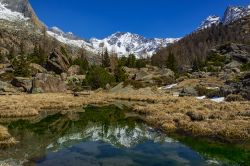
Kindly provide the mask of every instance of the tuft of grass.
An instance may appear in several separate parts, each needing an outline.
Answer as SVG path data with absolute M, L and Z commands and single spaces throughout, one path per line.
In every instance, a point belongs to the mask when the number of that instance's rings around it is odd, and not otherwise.
M 0 149 L 3 149 L 8 148 L 16 144 L 18 142 L 9 134 L 8 129 L 0 125 Z

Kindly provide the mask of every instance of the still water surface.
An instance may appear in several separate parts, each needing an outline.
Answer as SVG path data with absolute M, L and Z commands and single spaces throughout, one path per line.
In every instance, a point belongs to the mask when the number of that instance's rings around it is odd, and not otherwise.
M 19 120 L 9 123 L 8 127 L 12 135 L 20 141 L 18 145 L 12 148 L 0 151 L 0 163 L 8 163 L 12 165 L 27 165 L 50 166 L 105 166 L 167 166 L 189 165 L 194 166 L 219 165 L 249 165 L 250 150 L 240 146 L 217 143 L 211 141 L 191 138 L 189 137 L 179 137 L 171 138 L 165 134 L 146 125 L 135 117 L 126 115 L 126 110 L 122 110 L 114 106 L 110 106 L 100 108 L 96 107 L 87 107 L 84 112 L 70 113 L 65 114 L 57 113 L 37 119 L 29 120 Z

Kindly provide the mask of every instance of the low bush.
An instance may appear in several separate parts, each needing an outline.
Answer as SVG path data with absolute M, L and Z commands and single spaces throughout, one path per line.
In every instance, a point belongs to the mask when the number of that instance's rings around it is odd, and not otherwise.
M 115 77 L 112 75 L 107 71 L 103 68 L 99 66 L 94 66 L 90 68 L 86 76 L 86 81 L 87 85 L 91 86 L 93 89 L 104 88 L 108 84 L 113 84 L 111 83 L 115 82 Z
M 249 62 L 245 64 L 241 67 L 242 72 L 243 71 L 249 71 L 250 69 L 250 62 Z

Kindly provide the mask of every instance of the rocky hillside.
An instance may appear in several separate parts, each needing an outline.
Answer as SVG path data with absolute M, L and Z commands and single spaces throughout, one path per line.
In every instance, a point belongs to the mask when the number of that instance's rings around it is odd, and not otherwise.
M 226 43 L 231 43 L 229 42 L 235 43 L 250 44 L 250 15 L 242 18 L 229 24 L 223 25 L 225 24 L 213 25 L 212 27 L 195 32 L 183 38 L 179 41 L 173 44 L 168 47 L 162 49 L 155 54 L 152 58 L 153 64 L 158 65 L 166 65 L 166 61 L 168 56 L 173 54 L 178 63 L 179 68 L 191 68 L 195 61 L 204 61 L 209 54 L 211 49 L 218 45 L 222 45 Z

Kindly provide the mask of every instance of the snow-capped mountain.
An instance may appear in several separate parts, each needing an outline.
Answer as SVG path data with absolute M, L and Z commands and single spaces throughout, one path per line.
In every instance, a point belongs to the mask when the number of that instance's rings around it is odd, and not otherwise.
M 246 7 L 236 6 L 231 6 L 227 8 L 225 12 L 223 17 L 221 18 L 217 16 L 210 16 L 202 22 L 202 23 L 198 28 L 197 30 L 200 30 L 208 28 L 212 26 L 213 25 L 218 25 L 220 23 L 225 24 L 223 25 L 230 24 L 232 22 L 236 21 L 248 15 L 250 15 L 250 5 Z
M 11 22 L 18 21 L 25 21 L 29 19 L 29 18 L 26 17 L 21 13 L 15 11 L 11 11 L 11 10 L 7 8 L 7 4 L 1 3 L 1 0 L 0 2 L 0 19 L 4 20 L 13 21 Z
M 100 40 L 100 39 L 93 38 L 88 41 L 89 40 L 84 40 L 77 37 L 72 34 L 71 32 L 67 33 L 63 32 L 63 31 L 56 27 L 51 27 L 47 32 L 48 34 L 63 43 L 74 46 L 84 48 L 89 51 L 96 53 L 99 53 L 106 49 L 110 52 L 114 52 L 114 53 L 118 54 L 118 56 L 128 55 L 132 53 L 139 57 L 144 56 L 151 56 L 161 47 L 166 47 L 166 46 L 179 40 L 178 38 L 174 38 L 160 39 L 156 38 L 152 39 L 148 39 L 144 37 L 137 34 L 133 34 L 128 32 L 126 33 L 119 32 L 115 33 L 108 37 Z
M 198 28 L 198 30 L 200 30 L 208 28 L 212 26 L 213 25 L 217 25 L 221 22 L 221 18 L 218 16 L 212 15 L 214 16 L 208 16 L 201 24 Z
M 82 140 L 95 141 L 102 141 L 110 144 L 116 147 L 124 147 L 129 148 L 134 146 L 142 142 L 149 140 L 156 142 L 167 142 L 171 143 L 176 141 L 172 139 L 161 133 L 159 133 L 151 128 L 144 125 L 136 125 L 135 128 L 131 129 L 130 127 L 126 126 L 110 126 L 104 131 L 102 125 L 94 124 L 96 125 L 90 124 L 88 124 L 85 129 L 84 129 L 79 133 L 80 132 L 66 134 L 66 135 L 60 138 L 55 142 L 47 146 L 47 149 L 54 151 L 58 151 L 59 150 L 63 147 L 68 147 L 76 143 L 77 142 L 81 142 Z
M 110 52 L 114 52 L 121 56 L 123 55 L 127 55 L 131 53 L 132 53 L 138 56 L 151 56 L 161 47 L 165 47 L 170 44 L 175 42 L 180 39 L 176 39 L 174 38 L 160 39 L 156 38 L 152 39 L 148 39 L 144 37 L 137 34 L 133 34 L 128 32 L 125 33 L 121 32 L 117 32 L 108 37 L 104 39 L 100 40 L 94 38 L 90 40 L 90 42 L 95 49 L 106 48 Z
M 31 6 L 28 0 L 0 0 L 0 19 L 9 21 L 14 22 L 20 21 L 23 22 L 28 21 L 26 22 L 32 23 L 37 27 L 41 29 L 44 27 L 43 23 L 41 23 Z
M 246 7 L 228 7 L 225 12 L 223 19 L 223 22 L 224 24 L 228 24 L 237 20 L 241 18 L 250 14 L 250 5 Z

